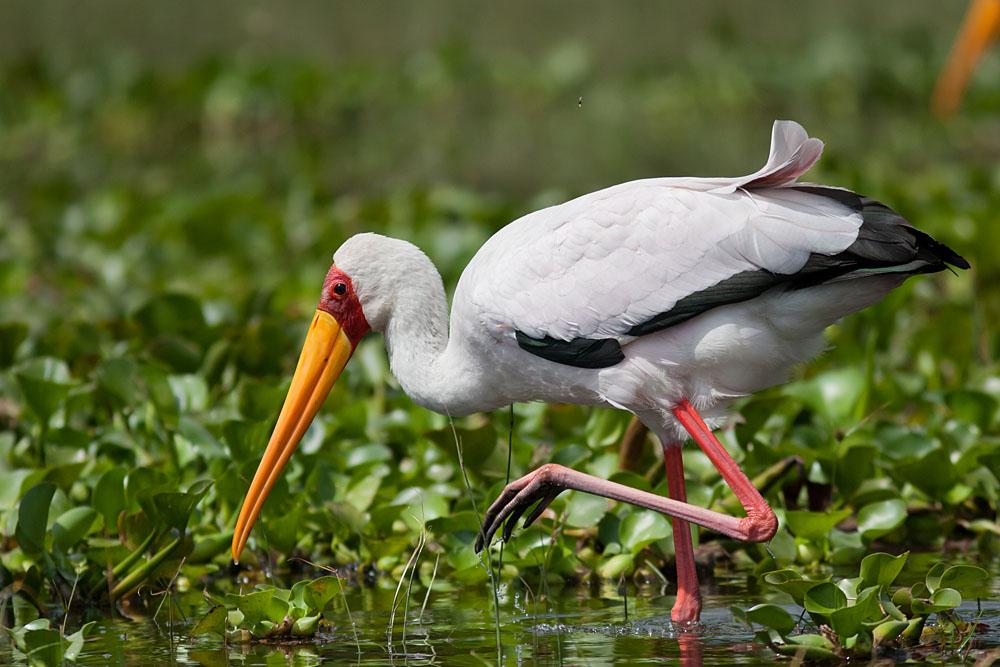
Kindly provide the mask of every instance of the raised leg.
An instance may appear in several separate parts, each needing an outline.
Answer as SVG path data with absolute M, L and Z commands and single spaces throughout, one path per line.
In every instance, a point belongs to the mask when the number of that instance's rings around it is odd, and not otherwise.
M 694 622 L 699 619 L 702 605 L 693 550 L 690 525 L 685 521 L 677 517 L 671 517 L 675 553 L 677 577 L 677 597 L 671 613 L 672 620 L 676 622 Z M 675 500 L 686 503 L 686 494 L 681 447 L 680 443 L 665 443 L 663 450 L 669 496 Z
M 689 504 L 673 498 L 666 498 L 554 464 L 547 464 L 508 485 L 486 512 L 482 529 L 476 544 L 477 552 L 489 544 L 499 527 L 507 522 L 503 538 L 508 539 L 519 517 L 533 504 L 539 504 L 524 522 L 529 526 L 562 490 L 572 489 L 647 508 L 700 525 L 741 541 L 761 542 L 769 540 L 777 530 L 777 519 L 767 503 L 689 403 L 685 399 L 674 408 L 674 415 L 699 445 L 734 492 L 746 512 L 746 517 L 738 518 Z

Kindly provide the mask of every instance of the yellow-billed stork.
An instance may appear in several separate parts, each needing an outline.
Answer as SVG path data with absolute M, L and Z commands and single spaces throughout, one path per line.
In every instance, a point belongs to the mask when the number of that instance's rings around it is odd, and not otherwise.
M 544 401 L 615 407 L 634 413 L 662 442 L 669 499 L 550 463 L 509 484 L 486 512 L 476 549 L 486 547 L 502 524 L 507 538 L 519 518 L 533 505 L 529 525 L 562 490 L 573 489 L 651 509 L 672 516 L 678 573 L 678 596 L 671 616 L 678 621 L 698 620 L 701 606 L 688 521 L 740 540 L 767 541 L 778 525 L 773 511 L 711 431 L 732 400 L 783 381 L 790 367 L 817 354 L 824 347 L 823 330 L 839 318 L 876 302 L 911 275 L 969 266 L 961 256 L 912 226 L 887 206 L 842 188 L 796 183 L 821 155 L 822 143 L 791 120 L 774 123 L 769 158 L 760 171 L 738 178 L 656 178 L 625 183 L 526 215 L 496 232 L 474 256 L 457 284 L 450 318 L 441 276 L 423 252 L 408 242 L 369 233 L 350 237 L 335 253 L 282 410 L 239 515 L 231 550 L 237 561 L 269 491 L 360 340 L 369 330 L 383 333 L 392 370 L 405 392 L 418 404 L 451 417 L 489 410 L 518 401 Z M 686 503 L 680 445 L 688 435 L 700 446 L 742 503 L 747 516 L 737 518 Z

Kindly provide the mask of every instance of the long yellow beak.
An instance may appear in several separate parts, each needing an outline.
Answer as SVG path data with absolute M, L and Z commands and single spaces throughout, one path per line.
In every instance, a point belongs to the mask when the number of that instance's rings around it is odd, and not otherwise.
M 232 544 L 232 559 L 237 563 L 265 501 L 287 462 L 351 356 L 354 347 L 336 319 L 325 311 L 317 310 L 304 343 L 293 377 L 276 425 L 242 506 L 236 526 Z
M 1000 0 L 972 0 L 946 65 L 940 76 L 933 94 L 932 105 L 935 112 L 942 117 L 951 116 L 958 108 L 963 93 L 977 63 L 985 51 L 1000 33 Z

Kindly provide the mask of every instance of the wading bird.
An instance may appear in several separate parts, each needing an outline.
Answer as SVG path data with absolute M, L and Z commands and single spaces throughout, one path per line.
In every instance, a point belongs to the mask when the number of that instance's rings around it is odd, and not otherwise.
M 442 279 L 430 260 L 412 243 L 368 233 L 351 237 L 335 253 L 281 413 L 239 515 L 231 550 L 237 561 L 269 491 L 360 340 L 369 331 L 383 332 L 392 371 L 405 392 L 418 404 L 451 417 L 490 410 L 518 401 L 545 401 L 616 407 L 633 413 L 660 438 L 670 497 L 638 490 L 550 463 L 509 484 L 486 512 L 476 549 L 486 548 L 505 521 L 504 538 L 533 504 L 526 526 L 563 490 L 574 489 L 661 512 L 672 517 L 679 590 L 671 616 L 678 621 L 698 620 L 701 604 L 688 521 L 737 539 L 758 542 L 770 539 L 778 526 L 774 512 L 710 430 L 733 400 L 783 381 L 790 367 L 817 354 L 824 347 L 823 330 L 837 319 L 877 301 L 911 275 L 969 266 L 960 255 L 913 227 L 886 205 L 843 189 L 795 182 L 821 155 L 822 143 L 792 121 L 775 122 L 769 159 L 758 172 L 738 178 L 653 178 L 615 186 L 524 216 L 494 234 L 470 261 L 456 288 L 450 320 Z M 738 518 L 686 503 L 681 448 L 688 434 L 702 449 L 740 501 L 747 516 Z

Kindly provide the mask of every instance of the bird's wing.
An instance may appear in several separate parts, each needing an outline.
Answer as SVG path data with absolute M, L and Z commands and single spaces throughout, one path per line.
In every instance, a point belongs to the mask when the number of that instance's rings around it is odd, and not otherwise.
M 456 308 L 461 307 L 496 338 L 516 338 L 522 347 L 577 342 L 567 353 L 590 355 L 595 365 L 608 365 L 597 342 L 610 339 L 617 345 L 671 323 L 694 306 L 692 299 L 732 303 L 734 290 L 760 289 L 759 280 L 773 274 L 793 274 L 803 268 L 812 253 L 831 254 L 844 250 L 856 239 L 862 220 L 857 211 L 829 196 L 786 188 L 818 159 L 823 145 L 791 121 L 778 121 L 774 126 L 771 151 L 766 167 L 748 176 L 726 179 L 647 179 L 609 188 L 528 215 L 503 228 L 486 243 L 463 274 L 456 297 Z

